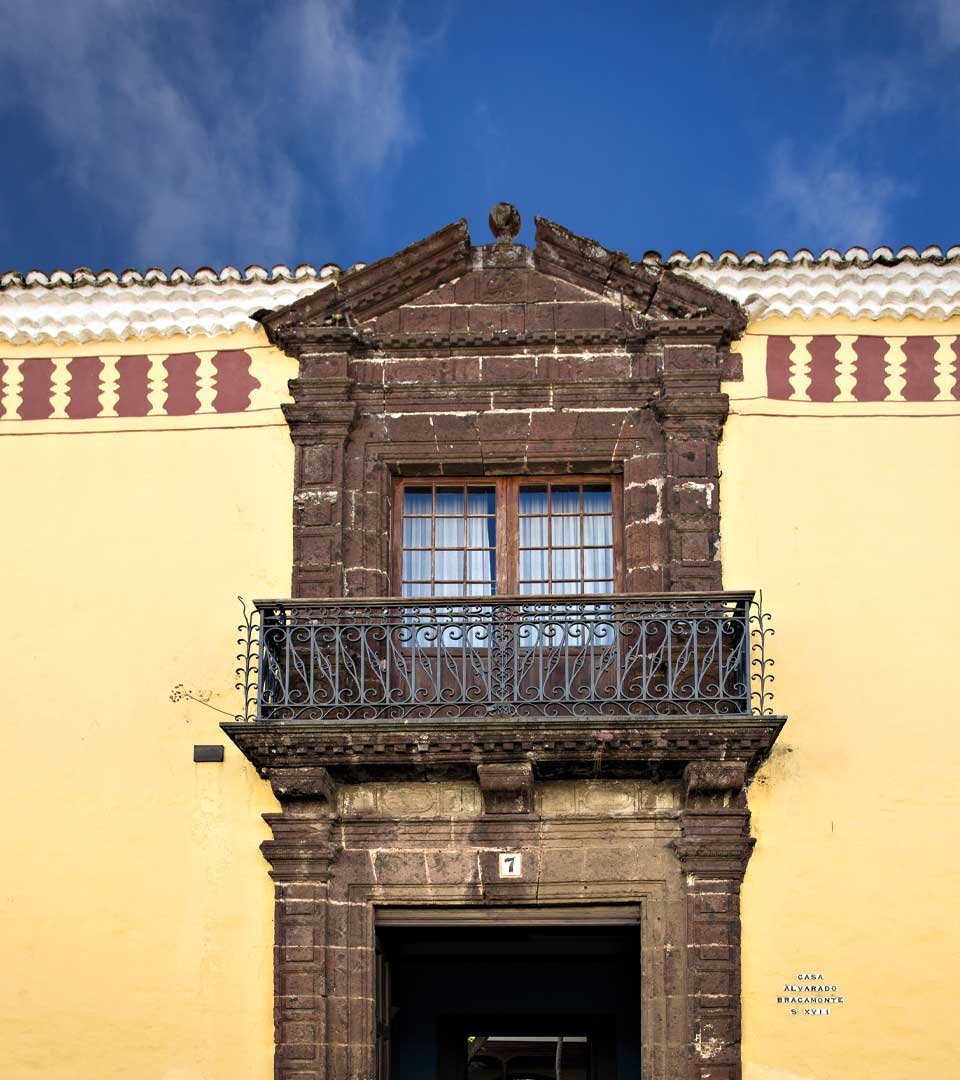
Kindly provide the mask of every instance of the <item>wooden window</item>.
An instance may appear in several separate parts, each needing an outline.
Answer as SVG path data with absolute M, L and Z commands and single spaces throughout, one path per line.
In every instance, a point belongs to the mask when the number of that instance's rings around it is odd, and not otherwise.
M 614 592 L 621 588 L 620 484 L 615 478 L 566 477 L 545 479 L 521 478 L 399 483 L 396 495 L 394 581 L 401 597 L 451 596 L 593 594 Z

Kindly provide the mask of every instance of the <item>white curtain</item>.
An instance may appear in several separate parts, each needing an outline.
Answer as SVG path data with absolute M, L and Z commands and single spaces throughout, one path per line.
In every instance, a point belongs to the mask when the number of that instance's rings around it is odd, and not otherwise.
M 548 524 L 549 502 L 547 489 L 526 488 L 519 491 L 519 514 L 532 516 L 521 516 L 519 520 L 519 590 L 521 594 L 531 595 L 544 594 L 550 591 L 549 581 L 550 577 L 549 552 L 545 550 L 549 543 L 549 528 Z
M 466 488 L 435 489 L 408 489 L 404 494 L 402 595 L 406 597 L 435 596 L 439 597 L 488 596 L 495 592 L 496 572 L 496 539 L 495 494 L 492 489 Z M 438 609 L 434 614 L 415 616 L 414 621 L 434 620 L 452 625 L 441 632 L 440 643 L 453 647 L 462 641 L 460 609 Z M 490 637 L 481 623 L 468 631 L 468 641 L 480 645 Z M 418 634 L 417 642 L 424 647 L 437 641 L 426 628 Z M 435 516 L 409 517 L 412 513 L 428 515 Z
M 483 583 L 492 589 L 496 577 L 495 564 L 496 522 L 494 516 L 470 516 L 466 521 L 467 567 L 466 581 L 476 583 Z M 471 509 L 472 498 L 468 498 L 468 509 Z M 469 591 L 471 595 L 478 594 Z

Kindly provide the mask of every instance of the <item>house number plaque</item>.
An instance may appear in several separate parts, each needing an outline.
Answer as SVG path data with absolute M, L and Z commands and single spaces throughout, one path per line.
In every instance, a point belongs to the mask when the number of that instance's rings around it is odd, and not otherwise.
M 519 878 L 522 874 L 522 857 L 520 853 L 499 853 L 499 878 Z

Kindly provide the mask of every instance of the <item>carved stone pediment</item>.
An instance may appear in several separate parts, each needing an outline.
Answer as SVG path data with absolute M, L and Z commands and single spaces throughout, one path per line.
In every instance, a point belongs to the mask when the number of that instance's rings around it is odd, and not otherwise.
M 566 344 L 583 341 L 599 345 L 635 346 L 655 335 L 725 344 L 742 333 L 746 317 L 735 302 L 702 285 L 677 275 L 658 262 L 632 262 L 624 252 L 611 251 L 544 218 L 536 218 L 536 243 L 533 249 L 501 239 L 493 245 L 473 246 L 464 220 L 451 224 L 385 259 L 341 275 L 335 284 L 277 311 L 256 313 L 272 342 L 294 353 L 306 346 L 347 349 L 420 350 L 424 348 L 480 348 Z

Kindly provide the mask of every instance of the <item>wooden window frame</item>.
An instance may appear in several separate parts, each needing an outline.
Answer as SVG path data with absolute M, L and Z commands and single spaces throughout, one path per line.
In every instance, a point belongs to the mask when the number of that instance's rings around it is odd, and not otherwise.
M 515 597 L 519 595 L 519 536 L 520 532 L 519 493 L 521 486 L 581 484 L 610 486 L 612 507 L 613 593 L 622 592 L 624 577 L 622 476 L 606 474 L 558 474 L 541 476 L 476 476 L 441 478 L 423 477 L 395 478 L 391 528 L 391 594 L 400 597 L 402 588 L 403 516 L 404 491 L 407 487 L 458 488 L 473 486 L 493 488 L 495 493 L 496 597 Z M 555 597 L 570 595 L 557 593 Z

